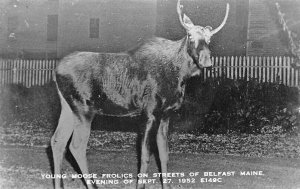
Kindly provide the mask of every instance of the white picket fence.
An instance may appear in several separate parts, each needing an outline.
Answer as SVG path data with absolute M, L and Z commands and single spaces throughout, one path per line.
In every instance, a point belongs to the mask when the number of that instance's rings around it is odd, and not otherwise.
M 2 59 L 1 61 L 0 59 L 0 85 L 10 84 L 14 83 L 15 84 L 21 84 L 27 87 L 30 87 L 35 85 L 39 85 L 41 86 L 51 81 L 53 77 L 53 72 L 58 62 L 57 60 L 23 60 L 19 59 L 15 60 Z
M 234 79 L 239 79 L 244 78 L 248 80 L 251 79 L 255 79 L 260 82 L 276 82 L 284 84 L 288 86 L 294 86 L 298 87 L 300 84 L 300 69 L 294 69 L 290 64 L 293 63 L 294 59 L 290 57 L 213 57 L 214 66 L 211 70 L 207 69 L 204 70 L 204 79 L 211 77 L 222 77 Z
M 300 70 L 292 68 L 291 65 L 293 58 L 287 57 L 213 57 L 214 67 L 211 69 L 204 69 L 204 79 L 211 77 L 222 77 L 235 79 L 244 78 L 248 79 L 253 78 L 257 79 L 260 82 L 278 82 L 290 86 L 300 86 Z M 30 87 L 36 85 L 43 85 L 52 80 L 53 72 L 58 62 L 57 60 L 12 60 L 2 59 L 0 62 L 0 85 L 10 84 L 12 83 L 25 85 L 23 86 Z

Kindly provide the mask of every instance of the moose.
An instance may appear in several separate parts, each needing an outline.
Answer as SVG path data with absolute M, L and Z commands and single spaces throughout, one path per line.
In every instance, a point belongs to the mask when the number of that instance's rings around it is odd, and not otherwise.
M 76 52 L 63 58 L 57 67 L 55 73 L 55 81 L 61 105 L 61 112 L 57 127 L 51 139 L 51 143 L 54 165 L 54 175 L 59 175 L 61 171 L 62 161 L 65 148 L 71 137 L 69 148 L 83 174 L 89 174 L 86 153 L 88 140 L 90 135 L 91 123 L 95 115 L 122 117 L 141 117 L 144 121 L 142 127 L 140 162 L 139 173 L 146 173 L 149 165 L 150 155 L 150 139 L 154 139 L 157 145 L 158 154 L 161 172 L 167 174 L 168 152 L 168 128 L 171 113 L 179 109 L 184 99 L 186 80 L 200 73 L 201 68 L 213 66 L 208 45 L 212 36 L 218 32 L 225 24 L 228 16 L 229 8 L 227 4 L 225 17 L 220 25 L 215 29 L 209 26 L 204 27 L 193 24 L 189 17 L 182 13 L 182 6 L 179 0 L 176 4 L 180 22 L 187 34 L 183 39 L 176 41 L 155 37 L 147 40 L 138 46 L 126 52 L 120 53 Z M 61 188 L 61 178 L 55 177 L 55 188 Z M 90 182 L 85 179 L 86 184 L 89 189 L 97 186 L 86 183 Z M 137 188 L 145 188 L 144 184 L 137 182 Z M 161 183 L 164 189 L 170 186 L 166 183 Z M 163 174 L 161 179 L 165 178 L 165 174 Z M 154 137 L 149 133 L 155 133 Z

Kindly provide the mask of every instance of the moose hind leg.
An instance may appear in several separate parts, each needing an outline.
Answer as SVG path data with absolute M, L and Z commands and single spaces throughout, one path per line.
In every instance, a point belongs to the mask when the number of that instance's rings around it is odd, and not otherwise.
M 86 153 L 88 140 L 90 135 L 91 125 L 91 120 L 88 120 L 82 117 L 82 118 L 75 121 L 78 123 L 76 123 L 70 145 L 70 150 L 76 161 L 80 169 L 82 174 L 85 175 L 89 174 Z M 86 181 L 90 179 L 84 178 L 88 189 L 96 188 L 96 186 L 90 184 Z
M 145 130 L 143 136 L 141 147 L 141 166 L 139 172 L 141 174 L 142 174 L 146 173 L 149 165 L 150 159 L 150 150 L 149 137 L 150 131 L 154 123 L 155 119 L 156 118 L 152 115 L 149 116 L 147 121 Z M 141 189 L 145 188 L 145 186 L 144 184 L 140 182 L 140 178 L 138 178 L 137 189 Z
M 62 187 L 61 184 L 61 179 L 57 176 L 61 174 L 61 167 L 65 148 L 69 139 L 70 138 L 74 128 L 74 124 L 73 119 L 74 121 L 74 115 L 72 111 L 66 101 L 61 97 L 61 104 L 62 108 L 60 116 L 58 125 L 54 134 L 51 139 L 51 144 L 53 156 L 54 166 L 55 184 L 55 188 L 57 189 Z
M 163 173 L 167 173 L 167 166 L 169 158 L 168 153 L 169 153 L 168 142 L 168 136 L 169 118 L 161 119 L 157 134 L 157 138 L 156 139 L 159 155 L 161 166 L 161 172 Z M 163 184 L 163 189 L 165 189 L 169 188 L 168 183 L 168 178 L 162 177 L 162 182 L 163 180 L 162 186 Z

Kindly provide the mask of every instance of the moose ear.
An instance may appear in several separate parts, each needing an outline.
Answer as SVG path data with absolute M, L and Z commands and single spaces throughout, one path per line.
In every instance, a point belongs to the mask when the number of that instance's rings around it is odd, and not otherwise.
M 189 17 L 184 14 L 183 17 L 183 21 L 186 26 L 190 28 L 194 26 L 194 25 Z

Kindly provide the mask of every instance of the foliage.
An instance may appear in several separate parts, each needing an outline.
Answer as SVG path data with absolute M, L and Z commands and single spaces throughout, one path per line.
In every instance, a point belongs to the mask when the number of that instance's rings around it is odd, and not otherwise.
M 299 107 L 299 93 L 297 89 L 277 83 L 260 83 L 253 79 L 249 81 L 245 80 L 246 79 L 235 80 L 224 78 L 219 78 L 215 79 L 209 79 L 205 81 L 198 80 L 189 86 L 190 92 L 188 95 L 186 102 L 181 114 L 181 118 L 188 119 L 194 119 L 191 117 L 204 117 L 195 123 L 197 132 L 211 134 L 224 133 L 280 133 L 290 131 L 294 131 L 299 123 L 299 114 L 297 111 L 297 107 Z M 189 114 L 189 118 L 185 117 Z
M 0 93 L 0 121 L 4 124 L 16 123 L 21 122 L 26 122 L 35 123 L 43 127 L 49 127 L 49 124 L 56 123 L 59 117 L 60 109 L 59 99 L 56 91 L 54 82 L 52 82 L 43 86 L 36 86 L 29 88 L 24 87 L 20 85 L 8 85 L 1 88 Z

